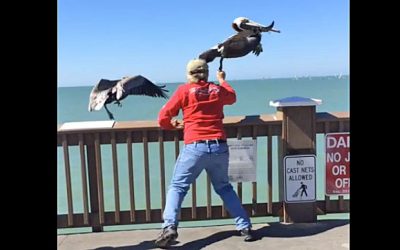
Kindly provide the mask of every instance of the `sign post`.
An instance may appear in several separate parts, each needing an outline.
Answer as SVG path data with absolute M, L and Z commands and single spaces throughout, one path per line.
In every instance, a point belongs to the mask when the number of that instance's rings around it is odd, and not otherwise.
M 277 107 L 277 119 L 282 119 L 282 134 L 278 141 L 279 161 L 278 173 L 279 179 L 279 189 L 280 201 L 282 201 L 282 212 L 280 215 L 280 221 L 286 223 L 292 223 L 317 222 L 317 212 L 315 198 L 315 185 L 307 185 L 307 188 L 314 188 L 313 193 L 314 198 L 306 201 L 289 199 L 285 198 L 285 193 L 296 188 L 300 190 L 300 199 L 302 190 L 306 189 L 307 195 L 311 190 L 307 189 L 300 183 L 293 181 L 293 185 L 298 184 L 301 186 L 288 186 L 285 190 L 285 184 L 289 184 L 287 179 L 285 182 L 285 178 L 290 178 L 286 175 L 285 170 L 296 168 L 297 161 L 304 160 L 303 164 L 307 163 L 307 167 L 301 175 L 307 176 L 310 173 L 315 182 L 315 160 L 313 165 L 310 160 L 316 153 L 316 123 L 315 121 L 316 105 L 321 104 L 322 100 L 295 96 L 276 100 L 270 102 L 271 106 Z M 305 194 L 303 191 L 303 199 Z M 302 178 L 309 178 L 307 177 L 299 177 Z
M 347 133 L 330 133 L 326 134 L 325 140 L 326 152 L 326 195 L 341 195 L 350 193 L 350 134 L 346 132 Z

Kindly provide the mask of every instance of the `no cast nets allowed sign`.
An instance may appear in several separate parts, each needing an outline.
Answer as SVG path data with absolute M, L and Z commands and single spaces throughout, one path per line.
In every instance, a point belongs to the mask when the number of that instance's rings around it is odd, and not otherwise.
M 316 163 L 315 165 L 316 159 L 315 155 L 292 155 L 284 157 L 284 179 L 285 183 L 284 184 L 285 202 L 290 203 L 311 202 L 316 200 Z
M 350 194 L 350 133 L 327 133 L 325 139 L 326 137 L 326 195 L 335 195 Z
M 235 139 L 231 139 L 227 141 L 229 149 L 229 163 L 228 174 L 230 182 L 256 182 L 256 177 L 257 141 L 253 139 L 245 139 L 239 140 Z

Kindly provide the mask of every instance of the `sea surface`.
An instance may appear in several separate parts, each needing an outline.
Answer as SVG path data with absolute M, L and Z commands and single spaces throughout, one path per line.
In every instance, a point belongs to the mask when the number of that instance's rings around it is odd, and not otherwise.
M 316 107 L 317 112 L 328 112 L 349 111 L 350 105 L 349 87 L 350 81 L 349 76 L 339 76 L 308 77 L 273 79 L 239 80 L 229 80 L 237 95 L 237 103 L 225 107 L 224 112 L 225 116 L 239 116 L 267 114 L 272 114 L 276 113 L 276 108 L 269 105 L 270 101 L 287 97 L 296 96 L 322 99 L 322 104 Z M 57 94 L 57 122 L 60 126 L 64 122 L 109 120 L 104 109 L 93 112 L 88 111 L 89 95 L 93 86 L 83 86 L 81 87 L 59 87 Z M 161 98 L 153 98 L 146 96 L 130 96 L 122 101 L 122 107 L 113 104 L 107 105 L 117 121 L 156 120 L 160 108 L 168 101 Z M 111 151 L 110 147 L 102 146 L 104 198 L 106 212 L 115 208 L 114 197 Z M 77 147 L 70 147 L 70 159 L 73 190 L 73 198 L 74 212 L 83 212 L 79 152 Z M 161 207 L 160 200 L 158 143 L 150 143 L 149 148 L 150 155 L 151 195 L 152 209 Z M 126 145 L 117 145 L 118 157 L 121 210 L 129 210 L 128 172 L 127 167 Z M 65 174 L 62 148 L 58 147 L 57 204 L 58 214 L 67 214 Z M 325 192 L 325 144 L 323 135 L 317 135 L 317 173 L 317 199 L 323 199 Z M 266 186 L 266 138 L 257 138 L 257 188 L 261 190 Z M 135 171 L 135 190 L 144 190 L 143 173 L 143 146 L 135 144 L 133 150 Z M 172 173 L 175 160 L 173 143 L 168 141 L 165 145 L 166 185 L 168 185 Z M 197 203 L 201 205 L 206 204 L 205 174 L 203 172 L 197 182 Z M 273 158 L 273 200 L 278 201 L 277 153 L 275 152 Z M 243 203 L 251 203 L 251 183 L 243 183 Z M 144 192 L 138 193 L 135 198 L 136 209 L 145 209 L 145 201 Z M 171 96 L 180 83 L 161 83 L 165 84 Z M 191 195 L 189 190 L 182 207 L 191 207 Z M 257 198 L 259 202 L 265 202 L 267 198 L 266 193 L 258 191 Z M 218 205 L 222 203 L 219 198 L 213 191 L 212 204 Z M 148 228 L 148 225 L 136 225 L 136 228 Z M 275 137 L 273 144 L 275 151 L 277 142 Z M 78 228 L 71 232 L 80 232 Z M 69 231 L 62 229 L 59 233 Z M 196 221 L 197 225 L 202 224 Z

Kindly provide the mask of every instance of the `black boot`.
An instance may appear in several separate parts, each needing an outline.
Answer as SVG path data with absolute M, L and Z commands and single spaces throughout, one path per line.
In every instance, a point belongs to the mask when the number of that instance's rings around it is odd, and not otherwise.
M 245 229 L 241 229 L 240 232 L 242 236 L 245 236 L 244 241 L 248 242 L 256 240 L 256 236 L 255 238 L 253 231 L 252 232 L 251 228 L 243 228 Z

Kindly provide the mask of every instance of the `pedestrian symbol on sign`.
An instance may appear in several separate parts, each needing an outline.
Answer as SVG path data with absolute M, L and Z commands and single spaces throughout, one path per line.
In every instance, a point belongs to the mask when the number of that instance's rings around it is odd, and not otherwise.
M 309 196 L 308 195 L 306 191 L 307 187 L 307 185 L 306 185 L 302 182 L 300 183 L 301 185 L 292 196 L 294 198 L 298 196 L 300 191 L 301 191 L 300 196 L 301 197 L 303 197 L 303 194 L 305 194 L 305 196 Z

